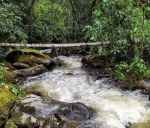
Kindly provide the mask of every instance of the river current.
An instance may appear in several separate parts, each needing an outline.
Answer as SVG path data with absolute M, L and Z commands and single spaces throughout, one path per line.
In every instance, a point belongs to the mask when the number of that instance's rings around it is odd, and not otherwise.
M 89 121 L 85 122 L 78 127 L 81 128 L 85 128 L 83 127 L 90 128 L 125 128 L 131 124 L 143 122 L 150 120 L 150 104 L 148 96 L 142 94 L 140 90 L 132 91 L 124 91 L 114 86 L 114 82 L 108 78 L 104 78 L 99 80 L 95 80 L 95 79 L 88 75 L 88 73 L 81 68 L 82 65 L 81 60 L 82 58 L 78 56 L 64 57 L 66 56 L 58 56 L 59 59 L 64 61 L 65 65 L 61 67 L 56 68 L 39 76 L 29 77 L 25 83 L 25 87 L 34 86 L 39 86 L 44 89 L 47 93 L 48 97 L 61 101 L 70 103 L 75 102 L 80 102 L 92 108 L 93 108 L 94 112 L 93 116 Z

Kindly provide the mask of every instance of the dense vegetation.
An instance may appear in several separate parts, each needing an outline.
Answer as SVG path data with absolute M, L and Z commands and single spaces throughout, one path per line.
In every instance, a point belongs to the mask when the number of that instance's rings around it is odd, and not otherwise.
M 131 0 L 121 0 L 123 1 L 116 0 L 110 1 L 106 0 L 102 0 L 97 6 L 93 13 L 93 23 L 92 25 L 88 25 L 85 27 L 86 33 L 86 37 L 89 37 L 90 40 L 97 41 L 102 40 L 100 41 L 109 40 L 111 43 L 108 48 L 96 47 L 97 52 L 100 54 L 111 54 L 112 56 L 111 62 L 115 62 L 114 61 L 120 62 L 120 65 L 117 65 L 117 67 L 116 74 L 118 78 L 123 79 L 124 79 L 125 76 L 119 71 L 125 70 L 128 72 L 132 73 L 135 78 L 138 79 L 145 78 L 149 78 L 150 74 L 150 72 L 147 65 L 150 63 L 149 57 L 150 59 L 150 5 L 149 1 L 144 0 L 146 1 L 138 0 L 139 1 Z M 91 50 L 94 54 L 95 50 L 92 46 Z
M 124 79 L 124 75 L 120 72 L 123 70 L 130 72 L 138 79 L 144 78 L 148 78 L 150 73 L 149 69 L 150 59 L 150 4 L 149 0 L 90 0 L 86 1 L 80 0 L 28 0 L 13 0 L 15 1 L 7 0 L 0 0 L 0 42 L 27 43 L 27 42 L 34 43 L 55 43 L 60 42 L 58 43 L 78 42 L 83 41 L 87 42 L 94 41 L 110 41 L 110 45 L 106 46 L 94 46 L 90 47 L 89 51 L 90 55 L 96 53 L 106 55 L 111 55 L 111 63 L 116 62 L 121 63 L 116 66 L 116 76 L 121 79 Z
M 78 53 L 86 53 L 91 55 L 82 58 L 82 62 L 86 58 L 90 58 L 91 63 L 88 66 L 88 59 L 85 65 L 83 64 L 84 69 L 88 68 L 89 74 L 98 79 L 104 77 L 113 77 L 117 78 L 116 86 L 122 89 L 131 89 L 133 90 L 137 88 L 144 89 L 144 93 L 149 95 L 150 100 L 150 88 L 149 84 L 146 80 L 150 80 L 150 0 L 0 0 L 0 43 L 19 43 L 23 44 L 30 43 L 58 43 L 93 42 L 101 42 L 108 41 L 111 43 L 98 46 L 87 46 L 79 48 L 69 48 L 71 54 Z M 40 127 L 50 127 L 49 123 L 57 123 L 58 126 L 69 126 L 73 127 L 80 122 L 77 121 L 75 125 L 72 121 L 72 117 L 67 118 L 71 121 L 71 125 L 68 125 L 70 122 L 64 120 L 56 113 L 53 115 L 58 119 L 53 121 L 53 118 L 47 118 L 52 116 L 46 114 L 45 118 L 40 118 L 39 114 L 37 119 L 35 114 L 31 112 L 31 117 L 29 112 L 33 110 L 33 105 L 31 109 L 27 106 L 23 107 L 22 111 L 15 103 L 19 98 L 26 95 L 21 88 L 21 83 L 27 75 L 35 75 L 48 71 L 55 62 L 51 62 L 52 60 L 48 57 L 44 55 L 44 57 L 38 52 L 34 52 L 27 49 L 26 52 L 19 47 L 4 47 L 0 46 L 0 123 L 0 127 L 11 127 L 15 128 L 17 127 L 15 123 L 16 119 L 23 119 L 23 125 L 16 122 L 18 126 L 29 126 L 27 122 L 31 120 L 36 123 L 40 122 Z M 93 109 L 89 111 L 84 104 L 69 104 L 70 108 L 67 110 L 77 109 L 77 113 L 74 117 L 77 117 L 81 115 L 81 119 L 88 119 L 87 115 L 91 116 Z M 45 91 L 44 85 L 43 88 L 38 85 L 27 89 L 27 93 L 30 92 L 43 97 L 43 100 L 50 94 Z M 16 49 L 9 57 L 6 57 L 6 51 Z M 5 58 L 14 58 L 14 62 L 5 62 Z M 43 104 L 45 108 L 54 104 L 56 106 L 55 101 L 48 104 L 47 107 L 46 102 Z M 61 103 L 57 112 L 61 111 L 61 107 L 66 107 L 65 103 Z M 61 53 L 70 53 L 66 49 L 68 48 L 60 49 Z M 56 64 L 61 65 L 60 60 L 55 58 Z M 139 100 L 140 94 L 133 93 L 133 97 L 138 94 L 138 98 L 134 101 Z M 37 107 L 38 112 L 43 111 L 42 107 Z M 53 56 L 58 55 L 60 51 L 56 51 Z M 42 64 L 42 61 L 47 66 L 38 65 L 36 64 Z M 16 111 L 13 106 L 17 107 L 20 112 Z M 67 73 L 64 75 L 72 75 L 72 73 Z M 25 108 L 27 108 L 27 114 L 24 112 Z M 31 122 L 31 125 L 35 126 L 37 125 Z M 131 123 L 125 122 L 128 126 Z M 142 105 L 146 100 L 139 104 Z M 95 121 L 92 125 L 96 126 Z M 123 97 L 119 93 L 119 97 Z M 118 103 L 117 104 L 117 108 L 119 108 Z M 21 104 L 18 101 L 17 104 Z M 26 119 L 24 120 L 24 114 Z M 70 116 L 70 111 L 68 111 Z

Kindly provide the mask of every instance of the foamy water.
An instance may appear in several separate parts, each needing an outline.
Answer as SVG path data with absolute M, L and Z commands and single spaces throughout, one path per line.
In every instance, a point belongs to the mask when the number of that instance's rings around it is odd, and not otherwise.
M 32 77 L 28 78 L 27 83 L 26 81 L 26 86 L 39 85 L 43 87 L 48 93 L 48 96 L 55 99 L 65 102 L 81 102 L 94 109 L 94 114 L 91 120 L 90 120 L 78 127 L 82 128 L 88 126 L 92 128 L 124 128 L 130 124 L 137 123 L 148 120 L 148 117 L 150 117 L 150 103 L 147 96 L 140 93 L 140 90 L 135 91 L 133 92 L 127 91 L 123 91 L 113 86 L 113 82 L 107 82 L 110 80 L 105 78 L 106 79 L 96 80 L 96 81 L 89 76 L 85 71 L 81 69 L 82 64 L 81 63 L 81 58 L 77 56 L 68 57 L 60 56 L 59 59 L 64 60 L 67 65 L 65 66 L 67 67 L 62 67 L 55 69 L 51 72 L 48 72 L 41 75 L 42 76 Z

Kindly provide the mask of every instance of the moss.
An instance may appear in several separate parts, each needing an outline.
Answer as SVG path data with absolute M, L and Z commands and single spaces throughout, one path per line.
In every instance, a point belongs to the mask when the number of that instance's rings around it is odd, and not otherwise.
M 0 128 L 2 124 L 3 126 L 3 124 L 8 118 L 10 111 L 11 108 L 13 104 L 13 102 L 17 100 L 17 96 L 14 95 L 9 89 L 0 87 Z
M 41 57 L 49 59 L 51 58 L 49 56 L 44 54 L 37 50 L 33 49 L 22 49 L 24 50 L 20 50 L 24 53 L 25 55 L 25 53 L 30 54 Z
M 20 56 L 18 60 L 17 61 L 17 62 L 22 63 L 26 63 L 32 66 L 36 65 L 37 63 L 41 63 L 45 60 L 44 59 L 35 57 L 34 55 L 23 55 L 21 56 Z
M 5 126 L 5 128 L 19 128 L 12 122 L 7 122 Z
M 148 122 L 143 122 L 136 124 L 135 124 L 128 128 L 150 128 L 150 121 Z
M 6 124 L 10 122 L 10 123 L 13 122 L 13 124 L 19 127 L 20 128 L 20 127 L 23 128 L 34 128 L 38 126 L 38 123 L 36 122 L 38 122 L 36 118 L 33 116 L 29 114 L 23 113 L 25 112 L 17 111 L 19 112 L 14 112 L 12 116 L 7 122 Z
M 6 54 L 6 61 L 10 62 L 11 63 L 19 62 L 24 63 L 26 63 L 32 66 L 33 66 L 32 63 L 39 63 L 37 64 L 41 63 L 45 64 L 49 64 L 52 60 L 49 56 L 44 54 L 37 50 L 31 49 L 21 49 L 23 50 L 19 50 L 8 52 Z
M 8 69 L 9 70 L 14 70 L 17 69 L 13 66 L 12 66 L 10 62 L 4 62 L 4 67 Z
M 25 63 L 21 63 L 17 62 L 12 64 L 14 65 L 12 66 L 14 66 L 18 69 L 29 68 L 31 66 Z
M 16 58 L 15 61 L 19 58 L 20 55 L 33 55 L 45 58 L 50 59 L 50 57 L 49 56 L 44 54 L 37 50 L 33 49 L 21 49 L 23 50 L 18 50 L 10 51 L 6 52 L 5 57 L 6 55 L 6 60 L 8 58 L 12 59 L 12 56 L 14 58 L 15 57 Z
M 0 107 L 0 111 L 3 107 L 6 108 L 8 107 L 8 103 L 14 102 L 17 98 L 16 95 L 13 94 L 9 89 L 0 87 L 0 104 L 1 102 Z M 5 109 L 4 108 L 4 110 L 5 110 Z
M 6 69 L 5 68 L 1 68 L 0 71 L 0 76 L 2 76 L 2 78 L 0 78 L 1 83 L 2 82 L 9 83 L 14 83 L 14 74 Z

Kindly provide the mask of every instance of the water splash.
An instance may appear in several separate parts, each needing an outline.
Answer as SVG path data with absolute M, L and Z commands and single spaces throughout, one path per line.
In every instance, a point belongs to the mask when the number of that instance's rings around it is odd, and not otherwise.
M 134 91 L 133 92 L 129 91 L 123 91 L 113 86 L 114 82 L 109 82 L 109 79 L 93 80 L 85 71 L 81 69 L 82 64 L 80 63 L 81 58 L 77 56 L 68 57 L 62 56 L 60 56 L 59 59 L 64 60 L 66 64 L 66 66 L 55 69 L 51 72 L 48 72 L 43 74 L 39 76 L 33 77 L 28 78 L 27 83 L 26 81 L 26 86 L 32 86 L 37 84 L 43 87 L 47 92 L 49 97 L 65 102 L 81 102 L 93 108 L 95 111 L 94 115 L 92 119 L 80 125 L 79 128 L 85 128 L 83 127 L 94 128 L 124 128 L 130 124 L 131 124 L 148 120 L 148 117 L 150 117 L 150 103 L 147 96 L 142 94 L 141 94 L 140 90 Z

